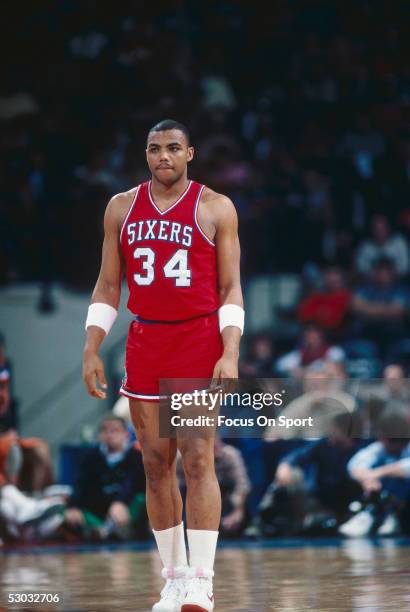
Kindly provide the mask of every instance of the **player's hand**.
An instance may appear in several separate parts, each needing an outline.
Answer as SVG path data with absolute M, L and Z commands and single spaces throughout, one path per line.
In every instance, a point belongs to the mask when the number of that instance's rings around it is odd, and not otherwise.
M 83 379 L 87 388 L 88 394 L 99 399 L 106 399 L 106 393 L 100 389 L 97 388 L 97 380 L 102 389 L 107 389 L 107 384 L 105 376 L 103 363 L 100 357 L 95 353 L 84 352 L 83 361 Z
M 234 379 L 238 379 L 238 361 L 236 357 L 232 357 L 224 354 L 216 363 L 214 368 L 213 375 L 213 379 L 220 381 L 225 378 Z
M 130 519 L 130 515 L 129 511 L 127 507 L 124 503 L 120 502 L 113 502 L 109 508 L 108 513 L 109 517 L 113 519 L 117 525 L 121 526 L 125 526 L 129 523 Z
M 224 354 L 216 363 L 213 371 L 211 388 L 217 386 L 222 382 L 222 387 L 225 392 L 231 392 L 234 390 L 235 386 L 234 380 L 238 379 L 238 359 Z

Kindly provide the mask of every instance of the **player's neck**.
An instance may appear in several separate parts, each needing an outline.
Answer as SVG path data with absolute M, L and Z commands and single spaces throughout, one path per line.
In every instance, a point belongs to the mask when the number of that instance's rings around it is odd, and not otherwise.
M 186 175 L 183 175 L 175 182 L 170 185 L 166 185 L 160 182 L 152 175 L 151 189 L 154 197 L 166 199 L 177 199 L 186 189 L 188 185 L 189 181 Z

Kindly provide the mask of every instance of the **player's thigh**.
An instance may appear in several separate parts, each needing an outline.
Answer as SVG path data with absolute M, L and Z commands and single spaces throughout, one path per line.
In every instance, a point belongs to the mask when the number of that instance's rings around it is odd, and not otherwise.
M 145 466 L 148 462 L 153 463 L 158 463 L 165 462 L 168 467 L 172 466 L 175 462 L 177 447 L 176 440 L 159 436 L 159 423 L 160 407 L 159 402 L 150 402 L 130 399 L 130 411 L 131 417 L 141 449 L 143 455 Z

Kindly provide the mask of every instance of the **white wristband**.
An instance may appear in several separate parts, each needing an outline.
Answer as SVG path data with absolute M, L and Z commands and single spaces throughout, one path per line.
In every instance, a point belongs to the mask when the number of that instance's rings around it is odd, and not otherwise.
M 118 314 L 116 309 L 109 305 L 104 303 L 92 303 L 88 309 L 88 313 L 85 325 L 85 329 L 91 326 L 96 326 L 101 328 L 108 334 Z
M 221 333 L 225 327 L 229 326 L 233 326 L 238 327 L 241 331 L 242 336 L 244 329 L 244 320 L 245 312 L 243 308 L 238 305 L 234 304 L 225 304 L 219 308 L 218 312 L 219 324 L 219 329 Z

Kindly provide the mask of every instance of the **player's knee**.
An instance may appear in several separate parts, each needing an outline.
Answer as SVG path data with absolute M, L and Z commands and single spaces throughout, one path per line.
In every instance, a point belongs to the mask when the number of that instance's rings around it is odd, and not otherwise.
M 203 450 L 196 450 L 189 450 L 182 454 L 184 472 L 187 480 L 201 480 L 213 467 L 207 452 Z
M 158 453 L 151 451 L 149 452 L 145 452 L 143 456 L 144 466 L 146 477 L 149 485 L 154 485 L 169 477 L 169 467 L 167 457 Z

